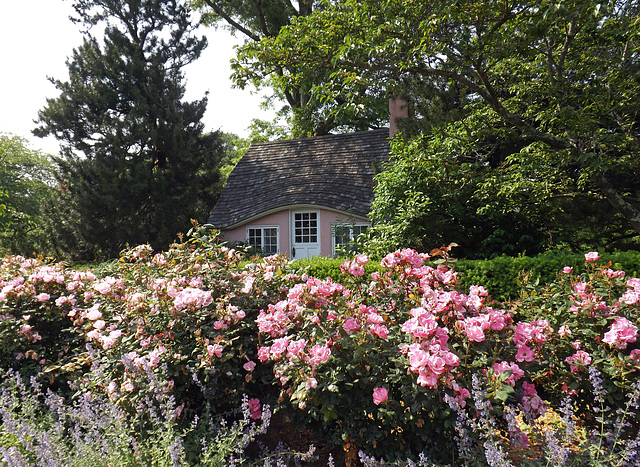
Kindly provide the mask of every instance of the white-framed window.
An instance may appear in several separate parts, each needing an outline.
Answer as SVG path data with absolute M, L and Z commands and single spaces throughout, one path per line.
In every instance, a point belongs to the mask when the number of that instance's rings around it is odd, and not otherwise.
M 370 225 L 369 223 L 361 222 L 362 223 L 342 224 L 332 224 L 332 231 L 333 255 L 338 256 L 349 251 L 349 249 L 355 247 L 355 241 L 359 235 L 366 233 Z
M 294 243 L 318 243 L 318 230 L 319 226 L 318 221 L 318 212 L 314 211 L 307 212 L 294 212 Z
M 279 252 L 279 230 L 278 226 L 251 226 L 247 228 L 247 242 L 251 247 L 255 248 L 256 252 L 263 255 L 271 255 Z

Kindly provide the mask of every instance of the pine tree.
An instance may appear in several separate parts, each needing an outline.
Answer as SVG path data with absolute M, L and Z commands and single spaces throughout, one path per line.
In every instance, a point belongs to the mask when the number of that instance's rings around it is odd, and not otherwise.
M 149 242 L 155 249 L 164 248 L 176 238 L 176 234 L 189 228 L 191 218 L 203 221 L 220 191 L 218 164 L 224 150 L 218 133 L 204 135 L 201 120 L 207 104 L 206 99 L 184 103 L 183 67 L 198 58 L 206 45 L 206 38 L 196 38 L 185 3 L 175 0 L 75 0 L 74 7 L 78 17 L 73 20 L 87 28 L 84 40 L 67 61 L 69 81 L 51 80 L 61 93 L 59 97 L 47 100 L 47 105 L 39 113 L 39 127 L 33 131 L 38 136 L 53 135 L 61 141 L 62 155 L 57 159 L 66 220 L 60 229 L 76 256 L 91 257 L 99 253 L 113 258 L 123 246 Z M 90 31 L 104 26 L 104 38 L 100 42 Z

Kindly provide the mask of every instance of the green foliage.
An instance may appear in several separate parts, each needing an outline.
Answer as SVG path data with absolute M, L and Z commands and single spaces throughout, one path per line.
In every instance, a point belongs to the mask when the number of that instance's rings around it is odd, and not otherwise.
M 461 246 L 455 250 L 460 257 L 479 258 L 502 254 L 513 255 L 525 252 L 535 253 L 543 250 L 547 237 L 544 218 L 539 207 L 533 206 L 520 210 L 515 207 L 509 211 L 496 209 L 482 210 L 484 203 L 483 196 L 479 194 L 489 169 L 481 163 L 457 155 L 451 141 L 435 136 L 428 138 L 415 139 L 407 144 L 397 140 L 393 143 L 390 162 L 384 171 L 377 175 L 371 215 L 374 221 L 366 248 L 371 253 L 379 255 L 386 251 L 400 247 L 416 248 L 420 251 L 429 251 L 435 246 L 454 242 Z
M 472 285 L 482 284 L 489 292 L 494 300 L 504 302 L 517 299 L 524 287 L 543 287 L 554 282 L 557 278 L 558 272 L 566 266 L 572 267 L 579 273 L 584 272 L 584 254 L 559 251 L 550 251 L 536 256 L 524 256 L 512 257 L 502 256 L 487 260 L 469 260 L 461 259 L 455 263 L 455 269 L 460 275 L 460 285 L 466 288 Z M 626 271 L 629 276 L 637 277 L 640 273 L 640 252 L 636 251 L 601 254 L 601 261 L 615 269 Z
M 219 160 L 220 172 L 220 185 L 224 186 L 228 177 L 238 162 L 246 152 L 250 145 L 250 141 L 239 137 L 237 135 L 226 133 L 221 133 L 220 137 L 222 141 L 223 149 L 223 157 Z
M 286 128 L 278 124 L 277 118 L 272 121 L 268 121 L 257 119 L 253 119 L 249 127 L 251 131 L 249 140 L 256 143 L 288 139 L 288 135 Z
M 346 459 L 355 460 L 357 449 L 393 461 L 426 453 L 432 460 L 453 465 L 472 465 L 491 460 L 487 442 L 497 446 L 520 429 L 505 417 L 520 403 L 526 420 L 540 417 L 548 406 L 557 410 L 565 394 L 577 395 L 576 416 L 588 429 L 599 424 L 593 413 L 600 399 L 589 399 L 587 392 L 601 374 L 610 412 L 629 410 L 629 402 L 621 394 L 634 391 L 640 364 L 638 337 L 640 280 L 610 269 L 608 262 L 639 264 L 636 252 L 595 260 L 596 253 L 588 253 L 585 269 L 567 268 L 549 285 L 523 283 L 519 299 L 509 304 L 509 311 L 496 308 L 485 288 L 476 284 L 462 289 L 450 257 L 451 245 L 432 254 L 443 256 L 430 264 L 427 256 L 406 248 L 386 255 L 373 267 L 366 255 L 358 255 L 339 264 L 340 276 L 331 280 L 337 261 L 322 258 L 311 276 L 315 260 L 290 263 L 284 255 L 249 259 L 221 242 L 212 231 L 196 227 L 180 242 L 157 254 L 147 244 L 123 251 L 120 260 L 103 265 L 99 274 L 21 257 L 6 257 L 0 265 L 0 354 L 3 364 L 42 382 L 69 399 L 84 392 L 108 398 L 129 422 L 148 455 L 140 462 L 147 465 L 168 457 L 168 446 L 185 447 L 170 456 L 194 465 L 201 457 L 225 462 L 245 447 L 252 420 L 262 419 L 266 401 L 299 427 L 308 428 L 326 444 L 344 446 Z M 217 437 L 208 430 L 212 415 L 232 414 L 244 400 L 245 419 Z M 625 442 L 637 434 L 637 426 L 629 426 L 615 435 Z M 15 434 L 0 430 L 0 439 L 19 449 Z M 539 268 L 552 267 L 553 259 L 542 257 Z M 564 256 L 558 259 L 564 267 L 571 257 Z M 608 453 L 631 446 L 620 444 Z M 456 452 L 455 435 L 462 444 Z
M 0 249 L 14 254 L 30 255 L 34 253 L 51 253 L 53 249 L 50 235 L 51 223 L 47 223 L 55 193 L 54 165 L 49 156 L 28 148 L 26 140 L 19 137 L 0 133 Z
M 64 156 L 58 159 L 61 192 L 59 234 L 67 250 L 77 259 L 112 258 L 127 244 L 149 243 L 162 250 L 190 226 L 190 219 L 205 220 L 220 191 L 218 167 L 224 148 L 218 133 L 204 135 L 201 120 L 206 108 L 206 99 L 185 103 L 182 67 L 198 58 L 207 40 L 193 36 L 194 26 L 185 5 L 177 0 L 130 2 L 122 0 L 94 1 L 77 0 L 74 5 L 80 23 L 88 28 L 83 42 L 67 61 L 69 81 L 52 80 L 61 95 L 48 100 L 46 107 L 39 112 L 39 127 L 34 131 L 38 136 L 53 135 L 61 141 Z M 91 26 L 106 24 L 103 41 L 91 36 Z
M 305 40 L 305 47 L 310 51 L 294 56 L 285 52 L 288 43 L 298 37 L 292 33 L 303 19 L 312 20 L 314 12 L 327 10 L 333 7 L 331 3 L 313 0 L 306 0 L 295 3 L 279 0 L 262 2 L 206 0 L 192 0 L 191 5 L 202 13 L 205 24 L 217 26 L 221 25 L 245 37 L 245 43 L 238 48 L 236 57 L 232 62 L 233 78 L 237 86 L 243 89 L 250 84 L 258 88 L 269 87 L 274 94 L 265 101 L 269 106 L 278 101 L 285 103 L 278 113 L 279 119 L 286 120 L 293 138 L 327 134 L 331 131 L 364 130 L 385 122 L 387 111 L 387 99 L 374 94 L 377 89 L 371 90 L 364 86 L 358 89 L 359 83 L 354 83 L 352 89 L 357 89 L 361 99 L 366 99 L 366 105 L 344 107 L 341 113 L 332 112 L 335 102 L 342 102 L 342 97 L 336 93 L 329 98 L 317 90 L 331 81 L 336 70 L 331 61 L 314 55 L 319 49 L 332 49 L 337 47 L 332 27 L 326 30 L 326 35 L 319 40 L 311 37 Z M 261 135 L 272 134 L 273 125 L 269 122 L 267 131 L 259 131 Z M 276 126 L 275 137 L 283 134 Z M 264 122 L 258 122 L 256 126 L 264 128 Z
M 315 278 L 324 279 L 331 278 L 333 281 L 340 282 L 344 281 L 344 275 L 340 267 L 344 262 L 344 258 L 312 257 L 311 258 L 299 259 L 291 262 L 290 267 L 299 274 L 306 274 Z M 379 266 L 369 263 L 364 266 L 364 271 L 365 277 L 370 277 L 371 273 L 375 272 L 380 270 Z
M 520 251 L 539 251 L 541 238 L 578 247 L 571 236 L 577 228 L 590 232 L 583 240 L 592 248 L 628 238 L 632 248 L 637 245 L 640 227 L 637 113 L 638 103 L 638 9 L 633 1 L 506 2 L 450 1 L 387 2 L 349 1 L 328 4 L 282 29 L 278 36 L 246 47 L 244 61 L 267 69 L 287 69 L 279 86 L 306 85 L 314 99 L 324 107 L 325 120 L 348 121 L 373 109 L 380 116 L 380 102 L 390 94 L 410 97 L 414 122 L 406 127 L 408 137 L 417 132 L 439 140 L 437 147 L 426 155 L 438 157 L 430 165 L 423 153 L 415 151 L 417 184 L 410 169 L 399 170 L 403 178 L 382 191 L 383 198 L 403 183 L 413 188 L 393 195 L 401 208 L 395 229 L 401 232 L 400 242 L 386 244 L 386 250 L 412 245 L 431 232 L 426 224 L 439 222 L 438 208 L 452 221 L 454 231 L 467 228 L 481 232 L 469 251 L 485 240 L 493 244 L 491 252 L 514 254 Z M 523 234 L 527 222 L 535 227 L 530 238 Z M 458 223 L 461 216 L 469 214 L 472 226 Z M 607 225 L 607 239 L 597 228 Z M 453 176 L 432 176 L 446 170 Z M 382 236 L 399 235 L 391 229 Z M 455 201 L 453 206 L 439 201 Z M 492 225 L 496 235 L 490 238 Z
M 518 298 L 524 286 L 545 286 L 552 283 L 565 266 L 573 267 L 576 272 L 584 272 L 584 254 L 558 250 L 546 252 L 535 256 L 500 256 L 490 259 L 458 259 L 451 263 L 454 270 L 458 273 L 460 288 L 467 289 L 474 285 L 482 284 L 494 300 L 501 302 L 508 302 Z M 313 257 L 292 262 L 289 266 L 299 274 L 305 273 L 311 276 L 324 279 L 328 277 L 340 283 L 345 277 L 340 267 L 345 261 L 341 258 Z M 626 271 L 629 276 L 636 277 L 640 275 L 640 251 L 628 251 L 626 252 L 605 253 L 601 255 L 601 261 L 614 269 Z M 365 267 L 365 277 L 369 277 L 374 272 L 380 272 L 380 267 L 369 262 Z
M 588 262 L 582 269 L 560 274 L 553 282 L 545 286 L 527 285 L 522 288 L 521 298 L 513 303 L 513 318 L 523 322 L 546 320 L 553 330 L 559 330 L 538 343 L 539 358 L 530 364 L 529 371 L 533 379 L 545 388 L 546 399 L 557 405 L 568 394 L 579 395 L 580 410 L 588 413 L 593 402 L 586 397 L 593 383 L 587 376 L 587 372 L 597 367 L 606 396 L 606 402 L 610 407 L 623 408 L 625 403 L 625 395 L 633 391 L 631 385 L 636 379 L 634 354 L 640 355 L 636 341 L 637 333 L 626 340 L 614 332 L 615 324 L 622 319 L 625 324 L 635 328 L 640 320 L 637 295 L 630 288 L 637 279 L 628 280 L 630 276 L 608 267 L 607 260 L 602 257 L 598 263 Z M 571 357 L 582 351 L 585 356 L 572 363 Z M 594 423 L 588 416 L 586 422 Z

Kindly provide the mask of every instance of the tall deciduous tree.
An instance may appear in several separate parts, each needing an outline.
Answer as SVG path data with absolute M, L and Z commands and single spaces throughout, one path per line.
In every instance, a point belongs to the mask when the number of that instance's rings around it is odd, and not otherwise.
M 49 156 L 28 147 L 27 141 L 20 137 L 8 134 L 0 134 L 0 249 L 16 254 L 29 255 L 36 253 L 51 253 L 53 246 L 50 240 L 49 223 L 47 222 L 48 210 L 55 196 L 55 167 Z
M 337 115 L 357 109 L 363 102 L 359 88 L 403 95 L 412 98 L 419 132 L 439 131 L 443 135 L 449 163 L 474 163 L 485 168 L 476 192 L 486 203 L 478 207 L 478 214 L 492 210 L 513 214 L 530 204 L 547 205 L 560 198 L 589 199 L 595 204 L 604 199 L 638 236 L 640 232 L 640 144 L 638 120 L 640 105 L 640 6 L 635 0 L 614 0 L 595 2 L 586 0 L 536 1 L 420 0 L 415 2 L 366 0 L 347 0 L 296 22 L 277 37 L 260 42 L 260 60 L 264 68 L 300 65 L 299 72 L 285 77 L 292 83 L 313 81 L 313 63 L 323 63 L 331 66 L 330 79 L 312 88 L 322 101 L 331 102 L 331 95 L 340 95 L 343 102 L 327 112 Z
M 317 92 L 316 87 L 328 82 L 333 70 L 329 63 L 322 61 L 305 61 L 305 56 L 281 62 L 265 61 L 263 53 L 263 43 L 269 44 L 281 34 L 287 34 L 287 27 L 296 24 L 301 20 L 312 17 L 315 10 L 323 10 L 338 2 L 311 0 L 301 0 L 294 2 L 286 0 L 249 1 L 245 0 L 192 0 L 191 4 L 201 12 L 205 23 L 216 26 L 222 24 L 235 33 L 241 34 L 245 39 L 244 44 L 238 48 L 237 57 L 232 61 L 233 77 L 236 84 L 243 89 L 250 84 L 258 88 L 270 87 L 274 93 L 270 101 L 286 103 L 278 114 L 286 117 L 293 137 L 309 136 L 326 134 L 333 130 L 365 129 L 386 123 L 386 114 L 382 110 L 386 105 L 386 99 L 381 99 L 367 87 L 360 87 L 358 91 L 362 99 L 367 99 L 367 105 L 341 114 L 330 113 L 334 105 L 344 102 L 339 94 L 329 96 Z M 305 80 L 295 80 L 290 77 L 303 75 Z
M 114 256 L 126 244 L 149 242 L 156 248 L 166 247 L 178 233 L 189 228 L 191 218 L 204 221 L 220 189 L 218 182 L 218 161 L 223 150 L 218 133 L 204 135 L 201 120 L 208 101 L 185 102 L 182 68 L 199 57 L 207 40 L 193 36 L 194 27 L 185 3 L 178 0 L 75 0 L 76 21 L 86 28 L 85 39 L 68 60 L 69 81 L 52 80 L 60 93 L 59 97 L 47 100 L 47 106 L 39 112 L 39 126 L 34 132 L 37 136 L 53 135 L 61 141 L 64 156 L 59 159 L 60 178 L 70 217 L 77 216 L 78 222 L 66 221 L 67 239 L 88 257 L 101 251 L 106 256 Z M 101 42 L 91 31 L 104 25 L 104 37 Z

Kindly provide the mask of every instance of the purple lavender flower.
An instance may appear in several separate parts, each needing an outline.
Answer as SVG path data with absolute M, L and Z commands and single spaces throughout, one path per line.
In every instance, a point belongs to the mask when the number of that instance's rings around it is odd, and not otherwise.
M 549 430 L 545 432 L 547 459 L 554 465 L 557 466 L 561 466 L 566 465 L 569 457 L 570 452 L 568 448 L 562 447 L 559 443 L 556 434 L 556 432 L 552 430 Z

